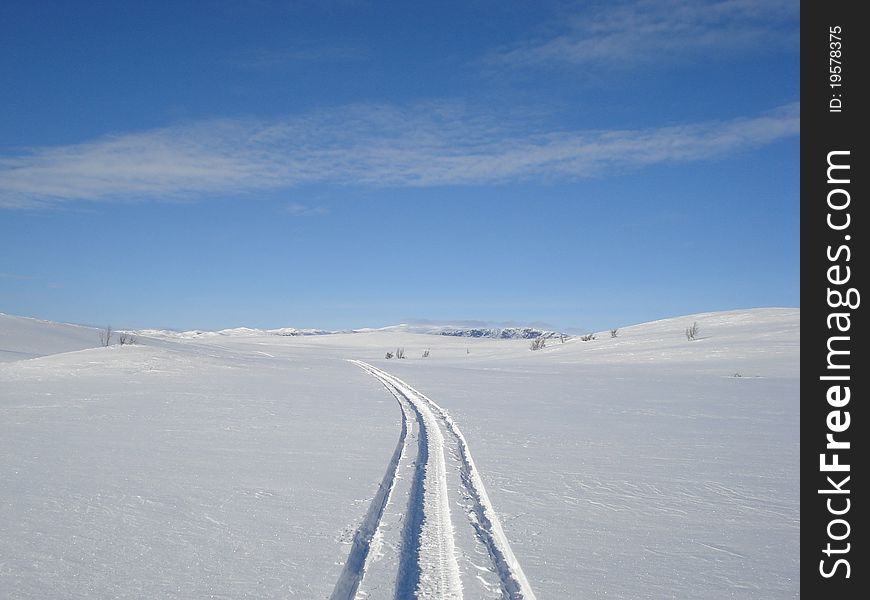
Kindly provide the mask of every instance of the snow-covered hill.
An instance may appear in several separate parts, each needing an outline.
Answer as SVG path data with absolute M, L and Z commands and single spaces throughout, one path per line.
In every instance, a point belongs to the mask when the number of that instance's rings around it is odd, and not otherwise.
M 132 331 L 136 335 L 155 338 L 184 339 L 193 339 L 213 337 L 252 337 L 268 335 L 291 336 L 289 337 L 333 334 L 338 332 L 329 330 L 287 327 L 272 329 L 263 329 L 244 327 L 237 327 L 214 331 L 193 330 L 185 331 L 178 331 L 158 329 L 144 329 Z
M 100 329 L 64 324 L 4 314 L 0 312 L 0 362 L 11 361 L 96 347 L 100 344 Z

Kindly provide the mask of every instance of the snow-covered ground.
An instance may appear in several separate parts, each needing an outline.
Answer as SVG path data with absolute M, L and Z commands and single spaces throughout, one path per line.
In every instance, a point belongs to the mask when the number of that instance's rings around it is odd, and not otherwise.
M 214 335 L 139 334 L 136 345 L 99 347 L 99 330 L 0 316 L 0 377 L 0 597 L 323 598 L 395 598 L 413 588 L 426 598 L 791 598 L 799 596 L 799 310 L 759 309 L 687 316 L 599 333 L 594 341 L 548 339 L 545 349 L 530 351 L 529 341 L 426 335 L 399 328 L 344 334 L 293 336 L 247 330 Z M 683 331 L 697 320 L 699 338 L 688 342 Z M 385 360 L 384 355 L 402 346 L 408 358 Z
M 47 321 L 11 316 L 0 312 L 0 362 L 13 361 L 95 347 L 99 345 L 100 331 L 94 328 L 55 323 Z

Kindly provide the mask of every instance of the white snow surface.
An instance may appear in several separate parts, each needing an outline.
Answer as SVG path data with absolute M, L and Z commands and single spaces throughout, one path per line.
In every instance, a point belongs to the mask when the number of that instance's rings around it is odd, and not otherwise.
M 13 361 L 100 346 L 100 330 L 96 328 L 56 323 L 48 321 L 12 316 L 0 312 L 0 362 Z
M 614 339 L 605 331 L 592 341 L 549 339 L 546 348 L 531 352 L 528 341 L 424 335 L 397 329 L 306 337 L 249 331 L 228 335 L 168 336 L 138 332 L 136 345 L 99 347 L 99 331 L 0 314 L 0 438 L 0 597 L 9 598 L 276 598 L 329 598 L 358 539 L 367 539 L 358 598 L 396 598 L 397 568 L 408 549 L 400 534 L 408 506 L 418 442 L 424 433 L 385 385 L 346 359 L 364 361 L 430 402 L 429 448 L 444 450 L 437 491 L 429 501 L 449 513 L 438 534 L 418 539 L 421 558 L 435 538 L 450 547 L 446 587 L 465 598 L 508 598 L 493 557 L 468 525 L 481 515 L 461 474 L 466 461 L 447 420 L 460 429 L 481 488 L 519 573 L 538 598 L 790 598 L 799 597 L 799 309 L 757 309 L 693 315 L 622 328 Z M 385 352 L 403 346 L 408 358 L 385 360 Z M 683 331 L 697 320 L 699 339 L 687 341 Z M 360 527 L 377 523 L 377 532 L 366 537 Z

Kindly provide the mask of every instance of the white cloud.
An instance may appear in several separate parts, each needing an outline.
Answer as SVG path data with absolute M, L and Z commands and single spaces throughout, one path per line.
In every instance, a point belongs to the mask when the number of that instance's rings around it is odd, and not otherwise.
M 750 51 L 757 48 L 772 49 L 790 46 L 797 47 L 799 40 L 799 3 L 792 0 L 630 0 L 609 7 L 599 12 L 586 12 L 564 21 L 561 33 L 503 48 L 490 54 L 486 60 L 489 64 L 516 67 L 549 66 L 562 64 L 593 65 L 608 68 L 618 66 L 690 60 L 722 51 Z
M 321 216 L 329 214 L 329 210 L 327 208 L 320 206 L 311 206 L 295 203 L 285 207 L 283 212 L 292 216 L 296 216 L 300 217 L 305 216 Z
M 28 281 L 36 279 L 34 276 L 17 274 L 18 273 L 12 273 L 0 272 L 0 279 L 6 279 L 20 281 Z
M 286 68 L 303 63 L 326 62 L 344 62 L 364 60 L 370 56 L 370 52 L 366 48 L 350 46 L 333 46 L 323 47 L 310 44 L 298 43 L 294 46 L 278 48 L 262 47 L 245 49 L 236 53 L 227 60 L 228 64 L 239 68 L 266 71 Z
M 441 105 L 426 105 L 405 109 L 388 106 L 355 106 L 271 121 L 227 119 L 112 136 L 74 145 L 37 148 L 21 155 L 0 157 L 0 207 L 9 208 L 48 205 L 77 200 L 94 201 L 166 200 L 246 193 L 316 183 L 372 186 L 429 186 L 500 183 L 522 179 L 561 177 L 580 178 L 615 170 L 655 164 L 706 160 L 799 134 L 799 104 L 795 103 L 758 116 L 647 129 L 521 132 L 487 115 Z

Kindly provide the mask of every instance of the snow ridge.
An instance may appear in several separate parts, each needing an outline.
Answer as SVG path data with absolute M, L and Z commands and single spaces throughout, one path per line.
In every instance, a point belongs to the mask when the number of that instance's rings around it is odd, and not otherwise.
M 445 439 L 441 427 L 454 438 L 460 461 L 460 481 L 472 503 L 469 518 L 478 538 L 487 549 L 500 582 L 503 598 L 510 600 L 534 600 L 535 596 L 508 542 L 472 457 L 466 439 L 449 413 L 430 399 L 400 379 L 361 361 L 350 361 L 373 375 L 392 391 L 406 398 L 416 412 L 428 439 L 427 446 L 431 463 L 427 460 L 424 498 L 423 502 L 424 520 L 419 542 L 420 579 L 416 591 L 417 598 L 462 598 L 462 592 L 455 552 L 447 491 L 447 477 L 444 456 Z M 397 586 L 397 598 L 402 596 L 400 590 Z

